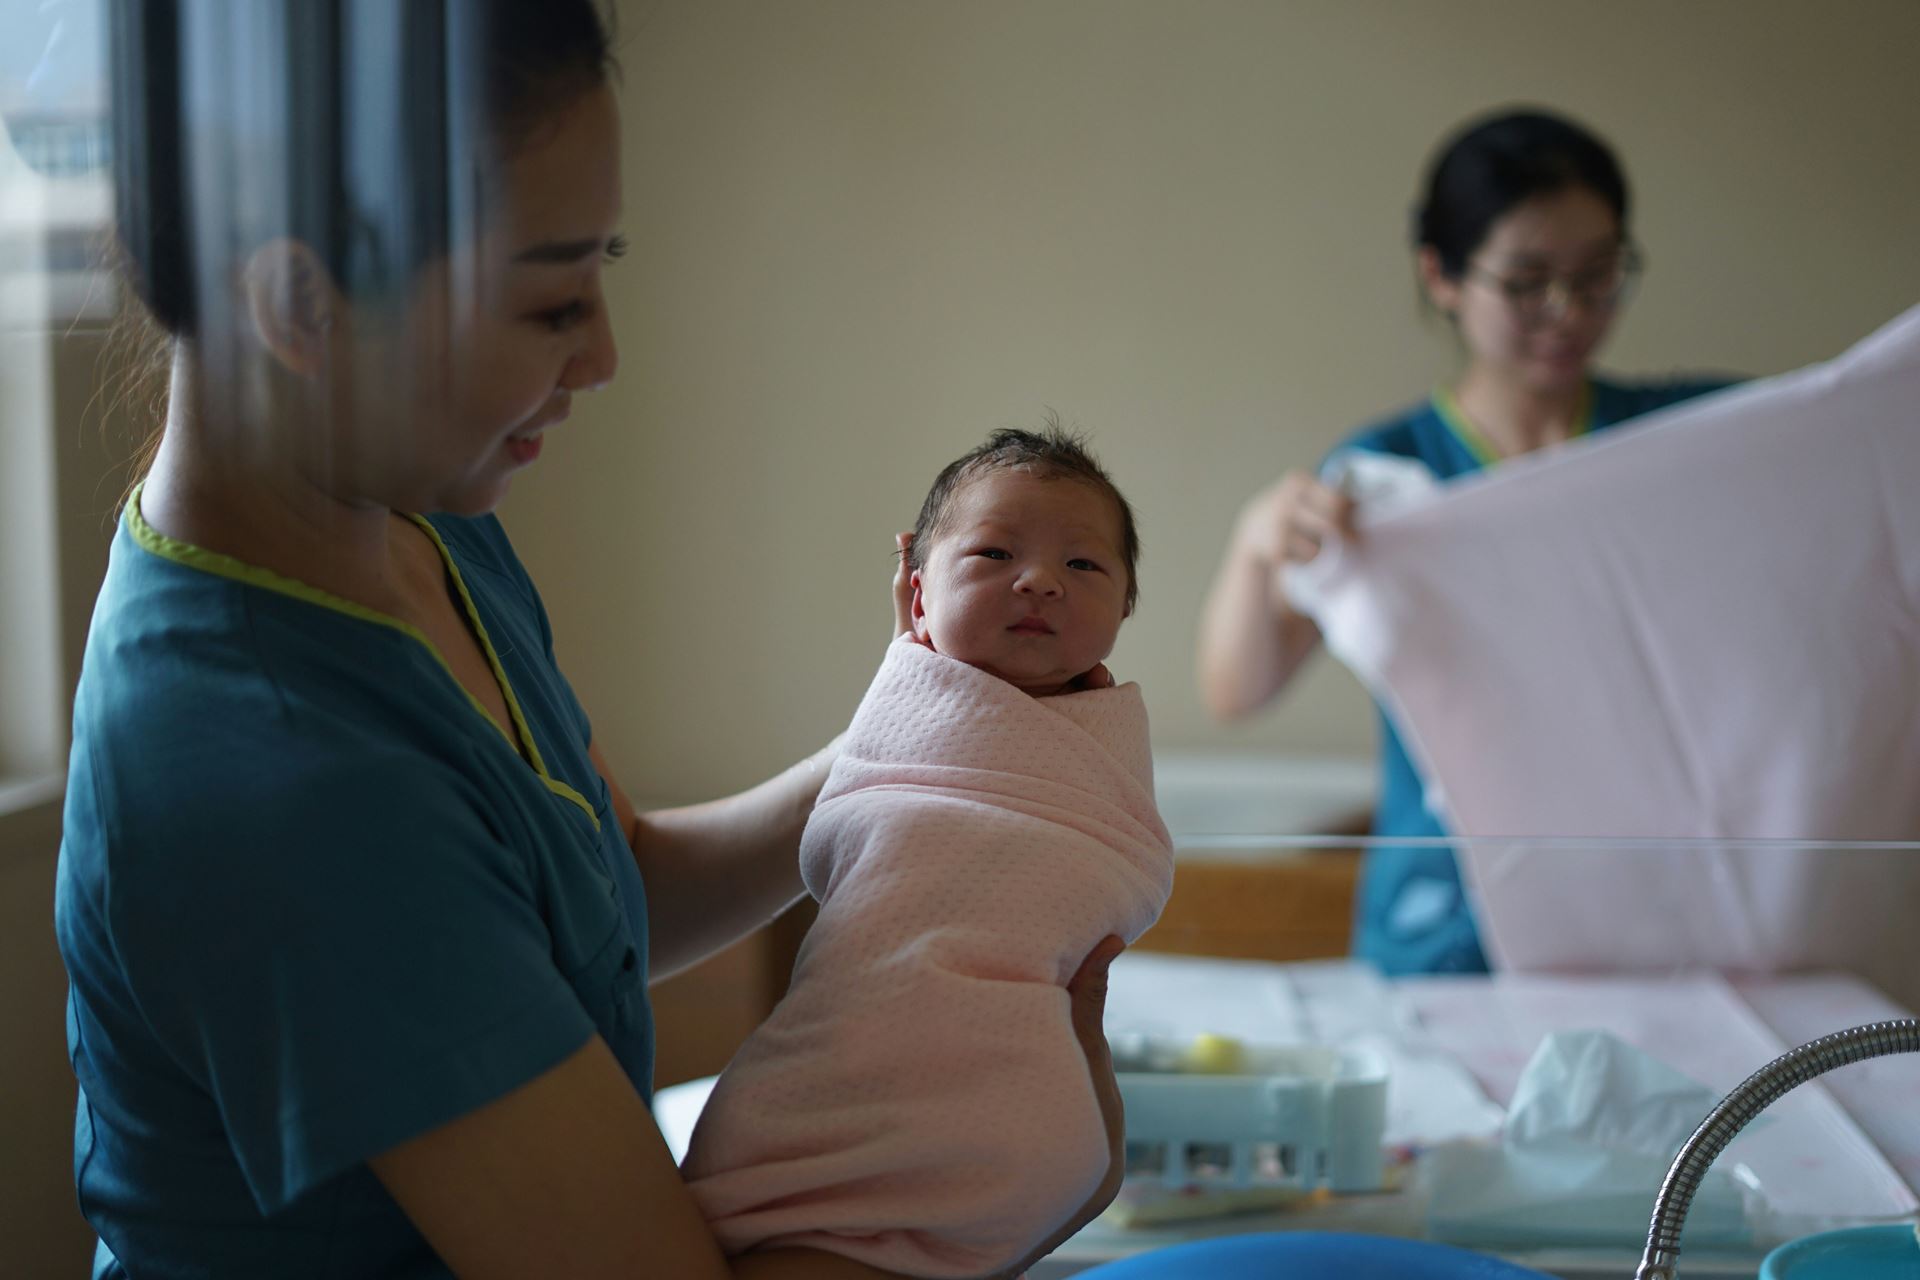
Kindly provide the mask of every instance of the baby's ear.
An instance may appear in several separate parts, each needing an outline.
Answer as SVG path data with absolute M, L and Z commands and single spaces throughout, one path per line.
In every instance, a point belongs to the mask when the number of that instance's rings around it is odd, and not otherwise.
M 912 594 L 910 609 L 910 616 L 914 634 L 923 641 L 929 639 L 922 593 L 922 576 L 920 570 L 915 570 L 910 574 L 909 583 Z

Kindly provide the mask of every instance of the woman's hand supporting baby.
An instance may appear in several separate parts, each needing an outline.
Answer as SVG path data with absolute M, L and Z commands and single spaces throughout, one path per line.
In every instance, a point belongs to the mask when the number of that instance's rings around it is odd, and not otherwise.
M 1111 963 L 1125 948 L 1119 936 L 1109 935 L 1093 948 L 1068 984 L 1073 1029 L 1088 1060 L 1094 1092 L 1106 1123 L 1110 1148 L 1109 1170 L 1093 1194 L 1065 1225 L 1018 1265 L 1003 1274 L 1013 1280 L 1101 1214 L 1117 1194 L 1124 1174 L 1124 1108 L 1104 1029 L 1104 1012 Z

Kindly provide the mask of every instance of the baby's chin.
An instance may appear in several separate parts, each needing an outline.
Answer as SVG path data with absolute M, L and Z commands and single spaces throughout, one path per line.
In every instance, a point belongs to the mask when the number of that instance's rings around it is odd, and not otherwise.
M 1037 670 L 1003 664 L 1004 653 L 981 652 L 964 645 L 942 644 L 939 636 L 931 631 L 921 631 L 921 639 L 934 651 L 994 676 L 1033 696 L 1041 697 L 1076 691 L 1080 686 L 1078 682 L 1106 658 L 1103 653 L 1070 670 L 1059 669 Z
M 1048 697 L 1075 691 L 1081 687 L 1079 683 L 1086 671 L 1065 672 L 1059 671 L 1039 672 L 1006 670 L 984 661 L 970 661 L 963 656 L 959 660 L 996 677 L 1033 697 Z

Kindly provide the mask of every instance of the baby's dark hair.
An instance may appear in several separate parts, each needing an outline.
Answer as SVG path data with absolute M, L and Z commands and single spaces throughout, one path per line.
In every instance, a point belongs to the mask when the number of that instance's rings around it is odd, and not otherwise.
M 1120 518 L 1121 546 L 1126 572 L 1126 611 L 1131 614 L 1138 596 L 1136 567 L 1140 544 L 1132 508 L 1089 450 L 1083 436 L 1063 428 L 1051 414 L 1040 431 L 1005 428 L 994 431 L 984 443 L 944 467 L 926 495 L 914 527 L 914 536 L 906 554 L 909 569 L 922 570 L 931 544 L 943 533 L 953 498 L 966 483 L 996 471 L 1018 470 L 1046 479 L 1065 479 L 1087 484 L 1112 499 Z

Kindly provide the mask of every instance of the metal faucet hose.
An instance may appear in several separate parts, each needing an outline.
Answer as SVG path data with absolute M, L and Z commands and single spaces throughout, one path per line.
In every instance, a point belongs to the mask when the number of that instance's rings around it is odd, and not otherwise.
M 1911 1018 L 1873 1023 L 1828 1035 L 1793 1049 L 1752 1074 L 1721 1100 L 1685 1143 L 1671 1165 L 1655 1203 L 1646 1249 L 1635 1280 L 1674 1280 L 1680 1248 L 1680 1233 L 1692 1201 L 1709 1167 L 1731 1141 L 1759 1113 L 1794 1087 L 1841 1066 L 1890 1054 L 1920 1052 L 1920 1020 Z

